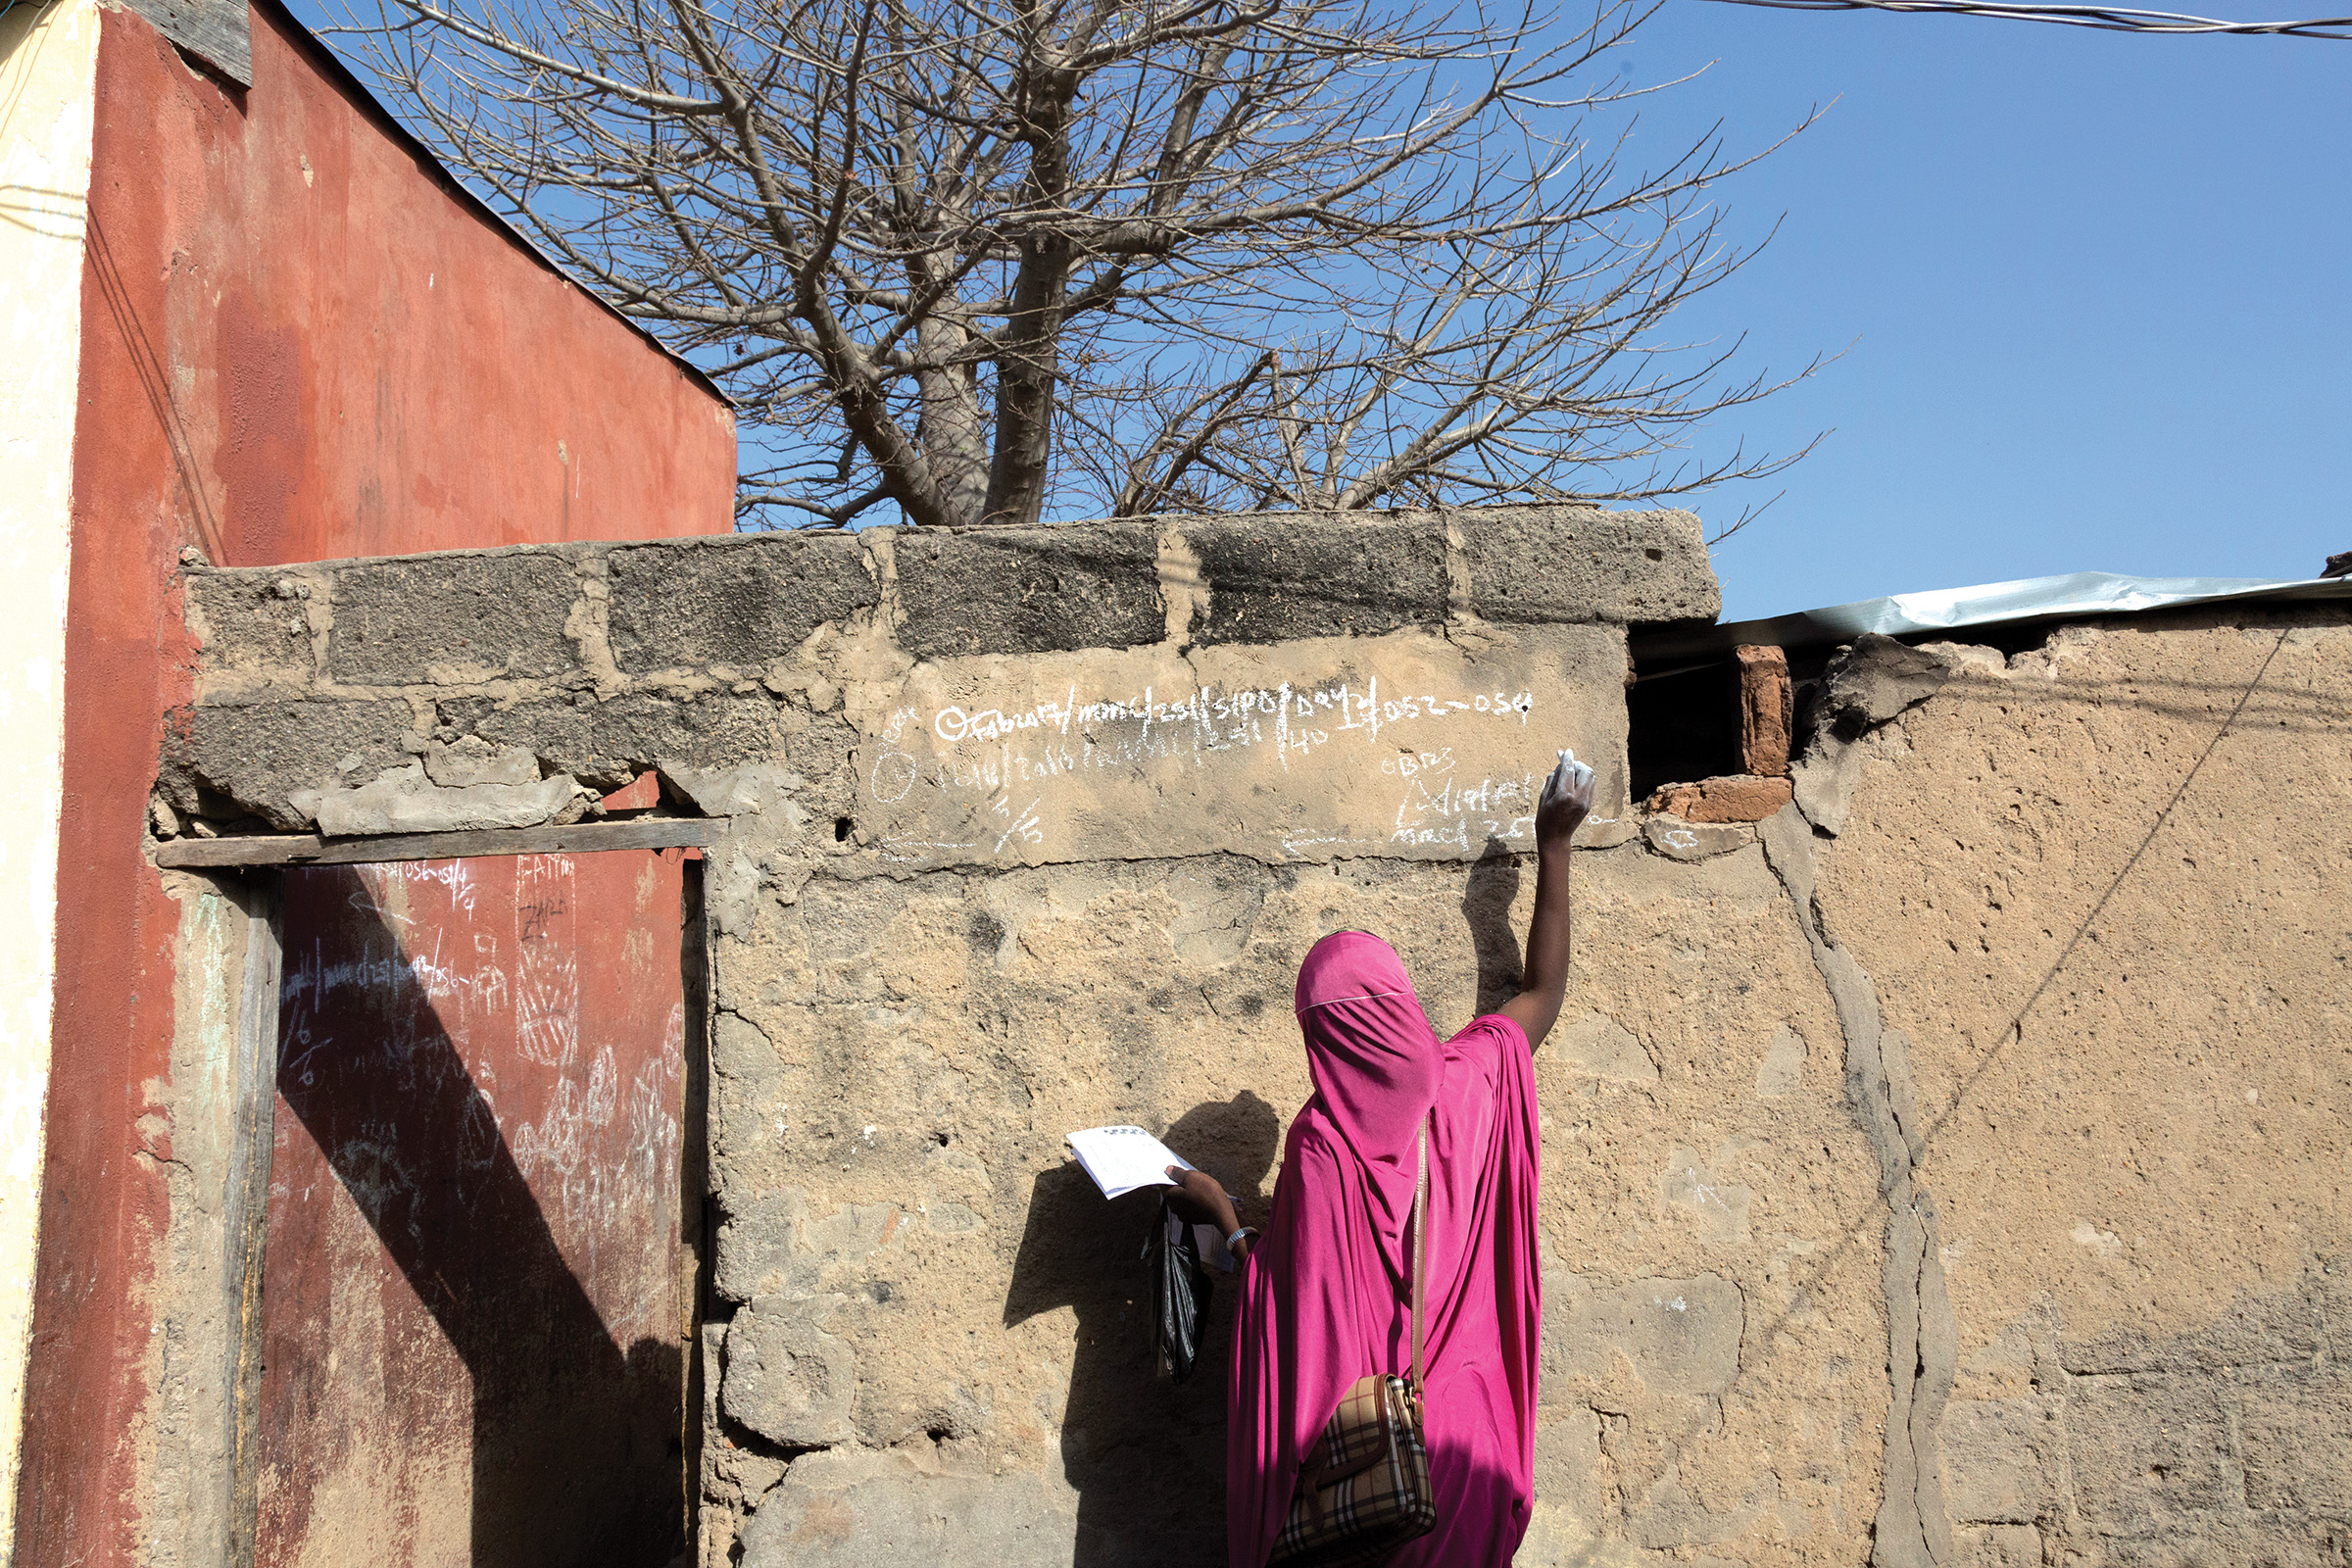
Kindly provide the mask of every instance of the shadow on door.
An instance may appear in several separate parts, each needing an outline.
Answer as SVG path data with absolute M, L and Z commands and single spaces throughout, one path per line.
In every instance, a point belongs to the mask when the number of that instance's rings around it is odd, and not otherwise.
M 686 1395 L 699 1206 L 682 1193 L 689 992 L 681 971 L 682 858 L 647 852 L 305 869 L 286 876 L 278 1093 L 265 1262 L 257 1565 L 664 1568 L 686 1550 L 689 1469 Z

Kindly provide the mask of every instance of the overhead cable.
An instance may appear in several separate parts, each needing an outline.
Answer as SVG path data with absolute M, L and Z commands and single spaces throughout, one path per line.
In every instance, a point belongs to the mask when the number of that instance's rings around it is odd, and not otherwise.
M 2087 5 L 2002 3 L 1998 0 L 1716 0 L 1721 3 L 1803 11 L 1870 11 L 1984 17 L 2152 34 L 2232 34 L 2288 36 L 2352 42 L 2352 17 L 2262 22 L 2237 22 L 2180 14 Z

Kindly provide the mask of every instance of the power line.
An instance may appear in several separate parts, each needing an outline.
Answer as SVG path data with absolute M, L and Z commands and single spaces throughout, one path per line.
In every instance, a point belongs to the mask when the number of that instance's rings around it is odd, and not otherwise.
M 2234 22 L 2180 14 L 2082 5 L 2003 3 L 1999 0 L 1716 0 L 1723 3 L 1800 11 L 1869 11 L 1984 17 L 2150 34 L 2232 34 L 2288 36 L 2352 42 L 2352 17 L 2265 22 Z

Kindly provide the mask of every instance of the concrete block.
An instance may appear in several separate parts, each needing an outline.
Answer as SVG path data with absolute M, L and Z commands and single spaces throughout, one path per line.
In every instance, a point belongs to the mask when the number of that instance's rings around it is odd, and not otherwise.
M 453 745 L 431 740 L 422 764 L 432 784 L 451 789 L 486 784 L 511 785 L 536 784 L 541 779 L 535 756 L 527 749 L 519 747 L 495 748 L 477 736 L 465 736 Z
M 2352 1376 L 2288 1379 L 2240 1391 L 2237 1397 L 2248 1504 L 2257 1509 L 2314 1514 L 2336 1520 L 2352 1520 Z
M 714 1286 L 721 1296 L 739 1301 L 773 1293 L 804 1297 L 817 1292 L 824 1260 L 804 1246 L 797 1235 L 798 1215 L 776 1211 L 729 1218 L 719 1226 L 715 1239 Z
M 2159 1372 L 2222 1372 L 2229 1369 L 2268 1364 L 2308 1365 L 2328 1348 L 2325 1310 L 2316 1280 L 2308 1278 L 2299 1292 L 2241 1296 L 2214 1320 L 2180 1332 L 2154 1335 L 2128 1320 L 2088 1340 L 2060 1339 L 2056 1348 L 2060 1362 L 2071 1374 L 2091 1375 Z
M 674 541 L 614 549 L 608 557 L 610 642 L 617 667 L 632 673 L 719 663 L 758 669 L 794 655 L 820 624 L 841 621 L 878 602 L 879 592 L 858 538 L 848 534 L 785 534 L 723 540 Z
M 738 1199 L 728 1190 L 741 1173 L 757 1169 L 777 1136 L 775 1127 L 786 1093 L 786 1079 L 776 1049 L 760 1030 L 731 1011 L 715 1014 L 710 1029 L 711 1082 L 710 1109 L 711 1159 L 721 1200 L 743 1210 L 754 1228 L 728 1244 L 722 1227 L 721 1253 L 729 1294 L 746 1300 L 757 1293 L 746 1288 L 769 1272 L 771 1258 L 780 1259 L 791 1246 L 791 1214 L 768 1209 L 754 1196 Z M 775 1294 L 787 1294 L 788 1279 L 778 1277 Z
M 832 1287 L 846 1288 L 858 1274 L 871 1271 L 874 1254 L 893 1244 L 904 1248 L 905 1212 L 895 1203 L 843 1204 L 824 1215 L 813 1215 L 803 1192 L 790 1188 L 772 1197 L 761 1197 L 754 1213 L 728 1217 L 717 1232 L 714 1282 L 721 1295 L 739 1301 L 776 1296 L 810 1297 Z
M 688 702 L 641 691 L 603 702 L 536 701 L 502 707 L 490 699 L 464 699 L 440 705 L 446 721 L 495 747 L 528 748 L 550 771 L 561 771 L 597 787 L 618 788 L 646 767 L 674 764 L 681 768 L 725 769 L 750 761 L 779 761 L 808 781 L 825 806 L 832 804 L 824 783 L 845 768 L 856 742 L 842 719 L 787 708 L 766 697 L 703 696 Z
M 398 739 L 411 720 L 406 702 L 295 701 L 185 709 L 169 720 L 158 787 L 176 810 L 219 818 L 254 815 L 286 832 L 310 827 L 310 818 L 290 799 L 299 791 L 336 787 L 349 779 L 370 779 L 410 761 Z
M 2352 1260 L 2333 1259 L 2307 1279 L 2305 1288 L 2316 1309 L 2330 1356 L 2340 1359 L 2352 1359 Z
M 845 1301 L 843 1297 L 829 1296 L 806 1299 L 764 1298 L 740 1311 L 728 1327 L 720 1399 L 724 1414 L 772 1442 L 791 1447 L 847 1443 L 853 1436 L 852 1413 L 858 1379 L 857 1357 L 849 1344 L 825 1331 L 822 1323 Z
M 2044 1558 L 2040 1533 L 2031 1525 L 1994 1525 L 1989 1527 L 1962 1528 L 1954 1532 L 1957 1562 L 1964 1568 L 2041 1568 Z
M 311 583 L 290 575 L 274 577 L 253 571 L 196 571 L 186 579 L 189 622 L 200 641 L 199 664 L 208 676 L 270 675 L 308 685 L 312 673 L 311 637 L 308 617 L 313 590 Z
M 2086 1557 L 2103 1568 L 2336 1568 L 2344 1559 L 2340 1552 L 2316 1553 L 2282 1530 L 2258 1528 L 2254 1533 L 2223 1526 L 2172 1531 L 2153 1538 L 2113 1538 L 2096 1543 L 2096 1555 Z M 2085 1560 L 2062 1548 L 2058 1561 Z
M 1460 535 L 1470 582 L 1470 609 L 1483 619 L 1500 622 L 1605 621 L 1639 623 L 1715 619 L 1721 609 L 1720 589 L 1710 566 L 1698 519 L 1682 511 L 1613 512 L 1567 506 L 1527 506 L 1456 511 L 1449 514 Z
M 1049 528 L 948 532 L 902 532 L 893 540 L 903 619 L 896 633 L 901 647 L 919 658 L 1020 654 L 1138 646 L 1162 640 L 1165 618 L 1156 579 L 1157 528 L 1124 521 Z
M 399 685 L 430 681 L 436 669 L 468 681 L 500 676 L 538 677 L 560 673 L 576 662 L 576 650 L 564 630 L 580 590 L 572 562 L 567 557 L 532 552 L 423 557 L 346 565 L 333 572 L 333 625 L 329 638 L 328 672 L 338 682 L 361 685 Z
M 1675 1396 L 1715 1396 L 1729 1388 L 1739 1372 L 1745 1300 L 1735 1283 L 1711 1272 L 1687 1279 L 1651 1278 L 1612 1286 L 1563 1271 L 1546 1276 L 1540 1387 L 1546 1401 L 1568 1396 L 1560 1381 L 1567 1378 L 1612 1379 L 1621 1356 L 1651 1394 Z
M 1448 585 L 1443 523 L 1435 513 L 1394 514 L 1305 514 L 1186 519 L 1179 526 L 1184 543 L 1198 557 L 1209 599 L 1205 614 L 1197 611 L 1191 639 L 1198 644 L 1269 643 L 1298 638 L 1376 635 L 1411 626 L 1441 624 L 1446 616 Z
M 1972 1523 L 2030 1523 L 2055 1507 L 2058 1496 L 2057 1477 L 2064 1471 L 2063 1441 L 2056 1398 L 2030 1397 L 2006 1400 L 1950 1400 L 1939 1428 L 1945 1500 L 1952 1519 Z
M 322 837 L 342 837 L 515 828 L 577 820 L 593 798 L 570 778 L 560 774 L 526 784 L 488 782 L 446 788 L 433 782 L 421 761 L 390 771 L 360 787 L 296 791 L 289 801 L 293 808 L 315 820 Z
M 986 1476 L 926 1471 L 904 1453 L 839 1449 L 798 1458 L 743 1529 L 741 1568 L 866 1568 L 870 1565 L 930 1564 L 946 1568 L 999 1568 L 1071 1562 L 1077 1534 L 1076 1500 L 1067 1490 L 1037 1474 Z M 1142 1562 L 1163 1559 L 1123 1555 L 1093 1560 Z
M 2244 1484 L 2216 1385 L 2204 1377 L 2136 1376 L 2079 1380 L 2070 1385 L 2067 1413 L 2078 1506 L 2083 1518 L 2102 1534 L 2147 1536 L 2174 1531 L 2185 1522 L 2237 1506 Z
M 1752 830 L 1741 823 L 1694 823 L 1681 816 L 1650 816 L 1642 822 L 1642 834 L 1651 849 L 1672 859 L 1693 862 L 1738 851 L 1756 842 Z

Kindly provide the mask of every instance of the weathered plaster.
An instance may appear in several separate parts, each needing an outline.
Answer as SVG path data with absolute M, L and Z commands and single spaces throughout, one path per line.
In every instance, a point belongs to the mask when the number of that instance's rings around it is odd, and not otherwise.
M 132 1437 L 139 1450 L 139 1560 L 149 1568 L 210 1568 L 237 1560 L 231 1540 L 251 1528 L 251 1492 L 239 1487 L 240 1461 L 248 1458 L 259 1292 L 257 1235 L 267 1189 L 277 1036 L 278 943 L 267 885 L 167 872 L 166 888 L 180 909 L 173 1042 L 169 1075 L 151 1084 L 135 1158 L 154 1173 L 171 1195 L 160 1266 L 143 1302 L 155 1326 L 146 1362 L 153 1397 Z
M 2352 1443 L 2342 1358 L 2352 1347 L 2345 1191 L 2352 1044 L 2343 981 L 2352 951 L 2352 859 L 2332 825 L 2352 811 L 2352 627 L 2340 611 L 2273 611 L 2151 617 L 2058 632 L 2045 647 L 2005 660 L 1985 650 L 1924 649 L 1949 668 L 1933 695 L 1862 742 L 1850 810 L 1833 847 L 1818 839 L 1820 919 L 1874 979 L 1887 1036 L 1906 1035 L 1914 1106 L 1901 1112 L 1915 1179 L 1935 1186 L 1936 1244 L 1951 1308 L 1952 1397 L 1935 1431 L 1959 1560 L 2155 1564 L 2337 1561 L 2347 1545 L 2342 1470 Z
M 98 11 L 88 0 L 59 0 L 47 6 L 18 5 L 0 16 L 0 183 L 8 208 L 0 220 L 0 565 L 14 586 L 11 613 L 0 624 L 0 781 L 15 816 L 0 863 L 0 906 L 13 911 L 0 945 L 0 1562 L 12 1550 L 50 1044 L 64 710 L 65 620 L 71 528 L 71 459 L 80 349 L 78 299 L 90 168 Z

